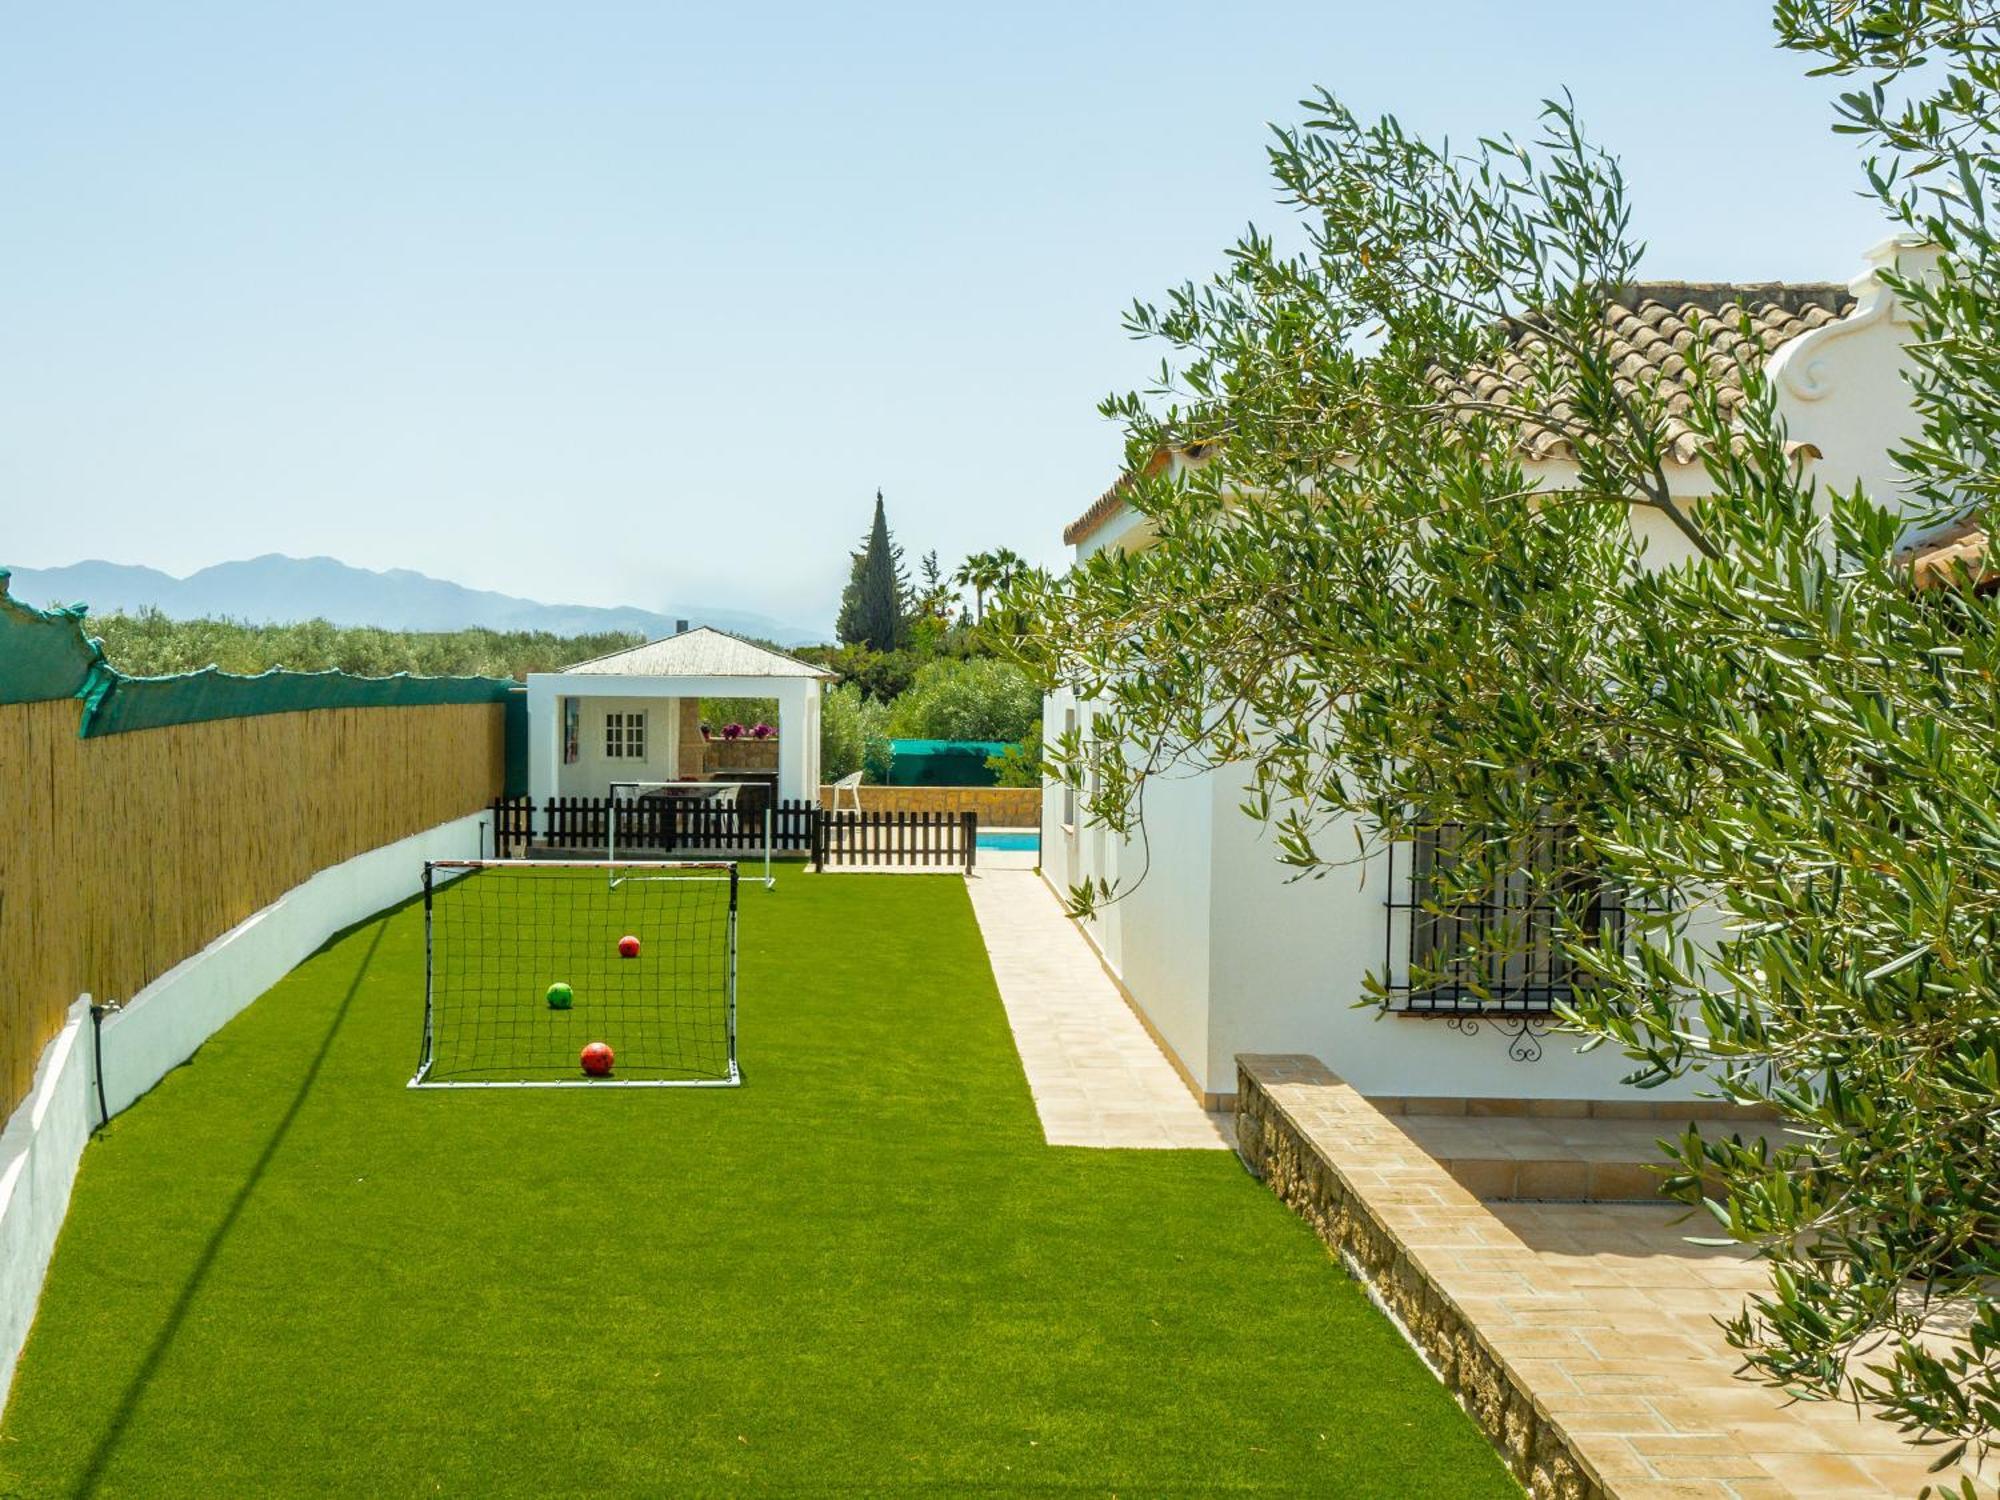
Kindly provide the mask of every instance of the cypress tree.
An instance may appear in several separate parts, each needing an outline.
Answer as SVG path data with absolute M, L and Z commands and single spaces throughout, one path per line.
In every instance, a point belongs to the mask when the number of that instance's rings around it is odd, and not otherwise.
M 883 497 L 878 489 L 872 524 L 862 549 L 853 554 L 850 579 L 844 592 L 836 627 L 837 636 L 843 643 L 863 645 L 878 651 L 892 651 L 903 645 L 907 632 L 906 603 L 908 590 L 901 564 L 901 549 L 894 544 L 887 526 Z

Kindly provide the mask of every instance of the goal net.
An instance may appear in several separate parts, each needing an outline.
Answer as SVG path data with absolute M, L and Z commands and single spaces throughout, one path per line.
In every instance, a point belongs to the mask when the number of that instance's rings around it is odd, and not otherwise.
M 614 781 L 609 786 L 606 825 L 606 859 L 726 858 L 754 867 L 761 860 L 761 879 L 767 890 L 775 886 L 772 866 L 774 815 L 767 796 L 743 797 L 746 787 L 765 792 L 757 783 L 704 781 Z
M 426 969 L 423 1046 L 412 1087 L 538 1085 L 732 1085 L 738 1082 L 735 1041 L 737 869 L 731 862 L 508 861 L 432 861 L 425 864 Z

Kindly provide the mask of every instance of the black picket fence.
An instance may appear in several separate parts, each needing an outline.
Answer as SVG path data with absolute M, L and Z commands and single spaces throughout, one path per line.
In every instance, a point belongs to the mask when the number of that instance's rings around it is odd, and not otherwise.
M 817 868 L 867 866 L 959 867 L 969 872 L 974 868 L 977 845 L 977 814 L 970 812 L 823 812 L 819 814 L 814 859 Z
M 638 800 L 560 796 L 536 805 L 530 798 L 499 799 L 491 805 L 493 856 L 507 860 L 546 850 L 603 855 L 761 855 L 765 841 L 765 814 L 762 806 L 739 806 L 699 797 L 649 797 Z M 807 857 L 820 869 L 871 866 L 974 869 L 977 845 L 977 816 L 973 813 L 826 812 L 810 801 L 784 800 L 770 806 L 770 838 L 773 855 Z

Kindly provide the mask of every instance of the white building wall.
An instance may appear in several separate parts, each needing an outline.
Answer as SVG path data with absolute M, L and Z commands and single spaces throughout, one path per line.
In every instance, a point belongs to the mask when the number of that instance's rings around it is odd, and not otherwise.
M 606 797 L 611 782 L 679 780 L 678 737 L 680 698 L 586 697 L 579 700 L 579 759 L 573 764 L 561 764 L 558 750 L 557 795 Z M 607 756 L 606 717 L 612 714 L 646 713 L 645 757 L 639 758 Z M 557 739 L 560 746 L 563 701 L 558 697 L 556 711 Z
M 1150 782 L 1146 795 L 1145 839 L 1128 842 L 1084 820 L 1079 798 L 1077 826 L 1064 824 L 1064 792 L 1058 786 L 1044 786 L 1040 860 L 1043 877 L 1062 898 L 1085 879 L 1112 881 L 1120 896 L 1080 926 L 1197 1090 L 1214 1092 L 1202 1079 L 1209 1042 L 1209 962 L 1211 930 L 1209 845 L 1213 829 L 1212 775 Z M 1044 699 L 1044 737 L 1051 744 L 1063 733 L 1074 698 L 1061 691 Z
M 1039 833 L 1039 866 L 1044 879 L 1059 893 L 1067 891 L 1076 878 L 1073 846 L 1067 834 L 1063 815 L 1065 795 L 1063 787 L 1046 779 L 1043 784 Z M 1042 710 L 1043 737 L 1045 745 L 1054 745 L 1064 726 L 1066 709 L 1073 700 L 1068 691 L 1060 689 L 1044 696 Z
M 1849 283 L 1858 303 L 1850 316 L 1807 333 L 1780 350 L 1771 367 L 1780 412 L 1792 440 L 1812 443 L 1821 453 L 1810 473 L 1824 487 L 1845 492 L 1858 483 L 1879 502 L 1904 504 L 1908 486 L 1890 454 L 1921 432 L 1919 421 L 1910 401 L 1908 343 L 1912 335 L 1908 310 L 1878 279 L 1877 271 L 1886 267 L 1910 278 L 1935 268 L 1937 248 L 1891 239 L 1869 252 L 1867 268 Z
M 1212 966 L 1219 928 L 1211 853 L 1216 827 L 1213 774 L 1153 781 L 1148 788 L 1145 842 L 1124 843 L 1107 835 L 1122 893 L 1104 912 L 1099 924 L 1107 960 L 1198 1093 L 1232 1092 L 1233 1082 L 1218 1083 L 1206 1066 L 1214 1033 Z
M 1367 999 L 1366 976 L 1404 958 L 1388 952 L 1390 868 L 1385 856 L 1333 867 L 1314 879 L 1280 863 L 1273 833 L 1239 811 L 1241 778 L 1216 774 L 1214 782 L 1215 831 L 1210 874 L 1212 929 L 1210 1035 L 1202 1070 L 1210 1094 L 1234 1091 L 1236 1054 L 1247 1052 L 1311 1052 L 1366 1095 L 1409 1097 L 1606 1099 L 1631 1096 L 1620 1080 L 1631 1065 L 1613 1049 L 1578 1056 L 1575 1042 L 1552 1034 L 1539 1039 L 1540 1057 L 1519 1061 L 1509 1055 L 1510 1032 L 1485 1019 L 1472 1030 L 1454 1030 L 1443 1017 L 1385 1013 Z M 1357 848 L 1351 825 L 1329 829 L 1320 842 L 1321 853 L 1332 860 Z M 1651 1093 L 1653 1098 L 1692 1097 L 1700 1088 L 1685 1078 Z

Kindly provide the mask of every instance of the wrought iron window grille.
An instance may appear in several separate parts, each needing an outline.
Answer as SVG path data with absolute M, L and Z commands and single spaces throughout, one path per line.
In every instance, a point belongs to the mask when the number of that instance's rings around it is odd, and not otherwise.
M 1565 907 L 1585 931 L 1608 932 L 1611 941 L 1622 946 L 1627 914 L 1620 892 L 1582 867 L 1573 854 L 1574 829 L 1554 824 L 1539 829 L 1473 901 L 1440 891 L 1466 830 L 1450 823 L 1389 845 L 1383 977 L 1386 1009 L 1396 1014 L 1446 1017 L 1457 1030 L 1476 1031 L 1479 1018 L 1492 1018 L 1511 1037 L 1510 1054 L 1524 1061 L 1539 1057 L 1538 1026 L 1573 995 L 1579 971 L 1558 940 Z

